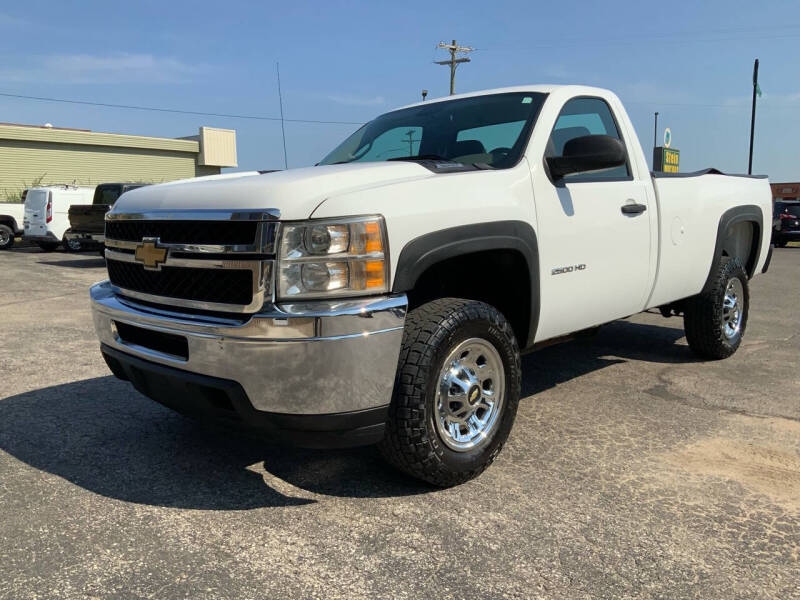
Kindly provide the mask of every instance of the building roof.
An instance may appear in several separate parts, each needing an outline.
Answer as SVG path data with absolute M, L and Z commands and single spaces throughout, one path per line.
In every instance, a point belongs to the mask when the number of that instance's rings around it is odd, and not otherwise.
M 86 130 L 13 124 L 0 124 L 0 139 L 99 146 L 133 148 L 174 151 L 198 154 L 200 150 L 200 144 L 198 140 L 193 140 L 166 138 L 97 132 Z

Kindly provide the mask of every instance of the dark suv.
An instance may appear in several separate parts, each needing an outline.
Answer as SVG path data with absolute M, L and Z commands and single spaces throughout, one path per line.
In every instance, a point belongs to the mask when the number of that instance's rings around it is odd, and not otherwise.
M 785 247 L 789 241 L 800 241 L 800 201 L 794 200 L 779 200 L 774 202 L 774 215 L 772 241 L 776 247 Z

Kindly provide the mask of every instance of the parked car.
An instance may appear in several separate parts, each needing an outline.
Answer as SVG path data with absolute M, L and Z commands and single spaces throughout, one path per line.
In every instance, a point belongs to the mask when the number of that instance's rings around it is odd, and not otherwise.
M 28 190 L 24 206 L 24 232 L 23 239 L 34 242 L 42 249 L 46 251 L 53 251 L 62 243 L 66 246 L 64 235 L 69 226 L 68 213 L 70 205 L 90 202 L 93 196 L 95 187 L 83 187 L 67 185 L 52 185 L 32 188 Z
M 5 250 L 12 247 L 16 237 L 23 235 L 24 204 L 20 203 L 0 203 L 0 250 Z
M 773 242 L 776 247 L 784 247 L 791 241 L 800 241 L 800 201 L 782 200 L 775 201 L 774 209 L 775 225 L 773 229 L 772 238 Z
M 103 253 L 104 241 L 105 215 L 121 195 L 127 191 L 147 185 L 143 183 L 102 183 L 95 188 L 92 204 L 83 205 L 75 204 L 70 207 L 68 213 L 70 227 L 65 233 L 65 250 L 76 252 L 88 249 L 99 249 Z
M 479 92 L 414 105 L 379 116 L 350 136 L 315 167 L 146 187 L 126 193 L 107 215 L 105 244 L 109 279 L 90 288 L 91 304 L 103 355 L 112 372 L 160 403 L 207 421 L 233 423 L 266 433 L 272 439 L 319 447 L 377 443 L 390 464 L 440 487 L 458 484 L 478 475 L 496 458 L 510 432 L 521 393 L 521 352 L 650 308 L 660 308 L 665 315 L 682 315 L 690 349 L 707 359 L 731 356 L 742 343 L 749 312 L 748 281 L 768 266 L 771 193 L 766 177 L 729 176 L 712 169 L 693 173 L 651 175 L 632 123 L 617 96 L 607 90 L 580 86 L 529 86 Z

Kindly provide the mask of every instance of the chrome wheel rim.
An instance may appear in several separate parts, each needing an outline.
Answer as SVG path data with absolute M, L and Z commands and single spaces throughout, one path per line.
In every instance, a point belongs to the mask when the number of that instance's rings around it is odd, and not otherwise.
M 4 230 L 0 230 L 0 246 L 4 246 L 9 243 L 10 239 L 11 239 L 9 233 Z
M 67 244 L 70 249 L 75 251 L 80 250 L 81 245 L 79 241 L 74 239 L 67 239 Z
M 723 299 L 722 311 L 723 333 L 727 339 L 735 338 L 741 331 L 744 300 L 743 286 L 741 282 L 738 278 L 733 278 L 728 282 Z
M 444 362 L 437 381 L 436 408 L 435 423 L 438 434 L 446 446 L 455 451 L 466 452 L 487 443 L 496 427 L 503 407 L 504 398 L 505 374 L 500 354 L 492 344 L 480 338 L 470 338 L 457 345 L 448 355 Z

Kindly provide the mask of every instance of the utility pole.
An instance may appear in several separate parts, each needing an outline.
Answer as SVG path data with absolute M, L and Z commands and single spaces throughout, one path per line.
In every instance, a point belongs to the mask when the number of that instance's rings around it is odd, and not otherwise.
M 654 130 L 653 153 L 653 163 L 652 167 L 655 172 L 655 149 L 657 146 L 657 139 L 658 121 L 658 117 L 659 113 L 657 110 L 654 114 Z
M 452 44 L 447 44 L 441 41 L 438 45 L 437 48 L 449 50 L 451 59 L 443 61 L 433 61 L 437 64 L 442 65 L 448 65 L 450 68 L 450 95 L 454 94 L 455 71 L 458 64 L 470 62 L 469 57 L 457 57 L 457 53 L 468 53 L 474 51 L 474 48 L 458 46 L 456 40 L 452 40 Z
M 760 95 L 761 93 L 758 83 L 759 60 L 756 58 L 754 63 L 753 76 L 752 108 L 749 151 L 748 174 L 752 174 L 753 149 L 754 141 L 754 133 L 756 110 L 756 102 L 757 94 Z

